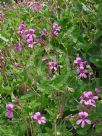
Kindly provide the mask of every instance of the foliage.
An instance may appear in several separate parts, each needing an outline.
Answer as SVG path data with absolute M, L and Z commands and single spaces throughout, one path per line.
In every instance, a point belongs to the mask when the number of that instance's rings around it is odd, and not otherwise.
M 0 122 L 0 136 L 68 136 L 92 136 L 97 136 L 101 135 L 102 131 L 102 99 L 102 93 L 98 94 L 99 98 L 96 103 L 96 107 L 94 107 L 89 117 L 91 121 L 91 125 L 85 124 L 85 127 L 83 128 L 76 124 L 77 119 L 71 118 L 66 119 L 65 117 L 71 115 L 77 115 L 81 108 L 79 103 L 80 97 L 84 91 L 88 91 L 90 90 L 94 93 L 94 88 L 102 88 L 102 31 L 101 33 L 102 25 L 102 4 L 101 0 L 93 1 L 95 0 L 69 0 L 53 1 L 47 2 L 39 2 L 43 5 L 43 9 L 36 11 L 32 11 L 31 5 L 28 3 L 21 3 L 17 4 L 13 2 L 9 5 L 5 4 L 0 9 L 0 13 L 3 13 L 4 17 L 0 21 L 0 51 L 3 53 L 0 56 Z M 42 36 L 42 41 L 34 45 L 34 48 L 29 48 L 25 40 L 22 35 L 18 34 L 18 30 L 19 26 L 23 21 L 26 25 L 27 29 L 34 28 L 35 32 L 35 39 L 39 36 L 45 27 L 47 31 L 47 34 Z M 73 62 L 78 55 L 84 60 L 88 61 L 89 72 L 88 77 L 85 79 L 78 76 L 76 72 L 76 68 Z M 36 121 L 32 121 L 30 115 L 39 111 L 39 112 L 46 117 L 46 124 L 39 125 Z M 14 115 L 12 119 L 8 119 L 5 115 L 6 111 L 6 103 L 13 103 L 14 107 Z M 58 23 L 61 29 L 57 36 L 55 36 L 51 33 L 52 29 L 54 23 Z M 58 63 L 57 70 L 49 70 L 48 62 L 52 61 L 54 61 Z M 23 44 L 23 50 L 17 52 L 14 48 L 16 44 Z M 21 65 L 18 67 L 14 66 L 15 61 Z M 42 61 L 43 56 L 48 60 Z M 2 63 L 4 60 L 4 64 Z

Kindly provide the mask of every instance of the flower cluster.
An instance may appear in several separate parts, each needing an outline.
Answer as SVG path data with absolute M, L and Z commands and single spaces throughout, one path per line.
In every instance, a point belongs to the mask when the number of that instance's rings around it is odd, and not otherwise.
M 59 33 L 61 28 L 57 23 L 54 23 L 52 29 L 52 33 L 54 36 L 58 36 Z
M 36 43 L 37 45 L 37 41 L 38 42 L 42 44 L 46 44 L 45 43 L 48 38 L 47 32 L 46 28 L 42 28 L 44 29 L 42 30 L 40 35 L 39 36 L 35 36 L 35 32 L 34 34 L 35 30 L 33 28 L 27 29 L 26 30 L 26 26 L 24 22 L 22 22 L 19 26 L 18 31 L 19 35 L 20 33 L 21 35 L 26 42 L 27 42 L 29 48 L 33 48 Z M 54 23 L 52 27 L 52 34 L 55 36 L 57 36 L 61 28 L 57 23 Z M 16 46 L 16 50 L 20 50 L 22 48 L 18 47 L 18 46 L 17 44 Z M 46 36 L 45 37 L 44 43 L 42 40 L 42 36 Z
M 86 107 L 87 110 L 88 108 L 91 109 L 92 107 L 96 107 L 96 100 L 98 100 L 98 96 L 96 96 L 100 93 L 100 89 L 96 88 L 95 89 L 94 95 L 91 91 L 86 92 L 85 90 L 80 98 L 80 104 L 83 104 L 84 103 Z M 83 128 L 85 124 L 86 121 L 87 124 L 91 124 L 91 121 L 85 118 L 88 117 L 88 113 L 84 111 L 80 111 L 82 112 L 79 112 L 79 115 L 80 119 L 75 123 L 79 125 L 81 122 L 81 127 Z M 89 112 L 92 110 L 87 111 Z
M 27 30 L 26 25 L 23 21 L 19 26 L 18 31 L 18 33 L 21 37 L 22 38 L 22 42 L 17 44 L 15 44 L 14 49 L 14 50 L 18 51 L 22 51 L 23 47 L 24 49 L 23 43 L 25 43 L 25 41 L 28 45 L 28 47 L 32 49 L 33 48 L 35 44 L 40 43 L 41 45 L 45 45 L 47 40 L 48 40 L 48 34 L 46 28 L 43 28 L 40 35 L 36 36 L 35 31 L 33 28 L 28 29 Z M 57 37 L 59 30 L 60 32 L 61 27 L 56 23 L 54 23 L 53 26 L 53 31 L 54 35 L 56 35 Z M 48 63 L 49 69 L 52 70 L 57 70 L 57 62 L 52 61 Z M 21 65 L 15 61 L 13 65 L 16 67 L 18 67 Z M 41 37 L 45 36 L 44 37 L 44 38 Z
M 6 109 L 7 111 L 5 115 L 7 117 L 10 119 L 14 118 L 13 117 L 14 107 L 12 103 L 8 103 L 7 105 L 6 103 Z
M 31 119 L 34 120 L 35 119 L 38 123 L 39 124 L 46 123 L 46 118 L 40 115 L 42 114 L 39 112 L 34 113 L 36 114 L 31 115 Z
M 29 49 L 30 48 L 33 48 L 36 43 L 36 40 L 34 38 L 34 29 L 29 29 L 25 31 L 24 36 L 28 44 Z
M 87 62 L 88 61 L 83 61 L 80 57 L 76 57 L 76 60 L 74 60 L 74 64 L 77 65 L 77 73 L 79 76 L 79 77 L 83 78 L 87 78 L 88 71 L 85 69 Z
M 98 96 L 94 95 L 93 94 L 91 91 L 86 92 L 85 90 L 80 98 L 80 104 L 84 103 L 87 107 L 88 106 L 96 107 L 96 100 L 98 100 Z M 96 91 L 100 89 L 95 89 Z
M 49 69 L 48 68 L 49 72 L 48 70 L 48 75 L 51 76 L 52 74 L 51 73 L 58 70 L 58 62 L 54 61 L 48 61 L 48 60 L 47 56 L 43 56 L 42 58 L 42 62 L 47 65 Z
M 91 91 L 87 91 L 87 93 L 85 90 L 80 98 L 80 103 L 82 106 L 83 102 L 86 107 L 83 109 L 79 111 L 78 116 L 74 115 L 70 115 L 65 118 L 71 118 L 75 119 L 78 118 L 78 120 L 76 122 L 77 125 L 81 124 L 81 127 L 84 128 L 85 124 L 85 123 L 90 124 L 91 124 L 91 121 L 86 118 L 88 117 L 90 112 L 91 112 L 93 107 L 96 107 L 96 100 L 98 100 L 98 96 L 96 96 L 100 93 L 100 89 L 99 88 L 95 88 L 95 90 L 93 94 Z
M 30 29 L 26 29 L 24 22 L 20 24 L 18 33 L 22 34 L 23 38 L 25 39 L 27 43 L 29 48 L 33 48 L 36 43 L 36 41 L 34 37 L 34 32 L 36 31 L 32 28 Z

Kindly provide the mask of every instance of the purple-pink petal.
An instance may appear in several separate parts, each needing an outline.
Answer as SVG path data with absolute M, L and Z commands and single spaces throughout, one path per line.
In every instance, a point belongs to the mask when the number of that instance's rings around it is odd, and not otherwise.
M 81 127 L 84 128 L 85 123 L 84 119 L 81 124 Z
M 85 121 L 87 124 L 91 124 L 91 121 L 87 119 L 85 119 Z
M 41 121 L 42 123 L 46 123 L 46 118 L 45 117 L 41 117 Z
M 82 121 L 82 119 L 78 119 L 80 120 L 77 120 L 76 124 L 79 125 Z
M 5 114 L 5 116 L 11 119 L 12 117 L 13 119 L 13 112 L 11 111 L 7 111 Z
M 99 88 L 95 88 L 95 91 L 96 95 L 100 93 L 100 89 Z

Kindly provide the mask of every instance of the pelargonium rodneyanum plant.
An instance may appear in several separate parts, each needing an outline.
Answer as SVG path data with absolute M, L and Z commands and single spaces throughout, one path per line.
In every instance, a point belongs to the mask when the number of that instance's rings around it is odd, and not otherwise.
M 87 136 L 96 135 L 98 136 L 102 134 L 102 84 L 102 41 L 101 34 L 102 22 L 101 1 L 84 0 L 84 1 L 63 0 L 59 1 L 37 2 L 32 1 L 20 2 L 17 3 L 13 1 L 5 4 L 4 1 L 0 5 L 0 136 L 71 136 Z

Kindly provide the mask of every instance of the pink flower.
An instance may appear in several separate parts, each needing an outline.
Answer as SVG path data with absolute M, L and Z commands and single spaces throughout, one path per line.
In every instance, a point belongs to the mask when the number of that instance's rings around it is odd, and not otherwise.
M 26 40 L 31 39 L 33 39 L 33 35 L 29 34 L 25 34 L 24 37 Z
M 33 43 L 33 39 L 31 38 L 30 37 L 27 41 L 27 43 L 32 44 Z
M 80 78 L 87 78 L 87 74 L 88 74 L 87 70 L 85 69 L 86 67 L 87 61 L 82 61 L 82 60 L 79 56 L 75 58 L 77 59 L 74 60 L 74 64 L 78 65 L 77 66 L 77 74 L 78 74 Z
M 33 35 L 35 31 L 34 29 L 29 29 L 29 34 Z
M 55 37 L 56 36 L 59 34 L 57 31 L 52 31 L 52 33 Z
M 9 111 L 8 110 L 5 114 L 5 116 L 9 118 L 9 119 L 13 118 L 13 112 Z
M 6 104 L 6 109 L 10 111 L 14 111 L 14 107 L 12 103 L 8 103 L 10 104 Z
M 61 28 L 57 23 L 54 23 L 52 27 L 52 33 L 55 37 L 56 36 L 58 35 Z
M 33 48 L 36 43 L 36 42 L 34 38 L 34 34 L 35 30 L 33 28 L 29 29 L 26 29 L 25 24 L 23 23 L 21 23 L 19 27 L 19 33 L 23 35 L 21 36 L 25 39 L 23 40 L 26 40 L 27 43 L 29 48 Z
M 32 49 L 34 47 L 33 42 L 32 44 L 28 44 L 28 47 Z
M 46 118 L 40 115 L 42 114 L 40 112 L 36 112 L 35 114 L 31 116 L 31 118 L 37 120 L 38 124 L 46 123 Z
M 80 69 L 83 70 L 84 69 L 87 62 L 85 61 L 81 61 L 79 64 Z
M 35 40 L 32 44 L 32 42 L 28 44 L 28 47 L 32 49 L 37 42 Z
M 23 21 L 19 26 L 18 34 L 19 32 L 19 34 L 23 34 L 25 30 L 25 23 Z
M 80 57 L 76 57 L 76 60 L 74 60 L 74 64 L 75 64 L 79 65 L 81 62 L 82 61 Z
M 88 113 L 86 112 L 81 111 L 83 112 L 79 112 L 79 116 L 80 118 L 81 119 L 77 120 L 76 124 L 78 125 L 81 124 L 81 127 L 84 128 L 85 123 L 90 124 L 91 124 L 91 121 L 85 118 L 89 117 L 88 116 Z
M 95 88 L 95 95 L 99 94 L 101 91 L 99 88 Z
M 89 91 L 86 93 L 86 97 L 92 100 L 97 100 L 98 98 L 98 96 L 94 96 L 91 91 Z
M 46 32 L 46 28 L 44 28 L 41 33 L 41 35 L 46 35 L 47 31 Z
M 77 74 L 82 78 L 87 78 L 87 70 L 78 68 L 77 70 Z
M 16 67 L 19 67 L 20 65 L 20 64 L 16 62 L 15 61 L 13 65 Z
M 74 64 L 81 66 L 79 67 L 84 67 L 86 65 L 87 61 L 82 61 L 82 60 L 79 56 L 75 58 L 77 59 L 74 60 Z
M 58 31 L 60 31 L 61 27 L 56 23 L 54 23 L 53 26 L 53 30 Z
M 29 30 L 25 30 L 24 32 L 24 36 L 25 35 L 29 34 Z
M 95 107 L 96 106 L 96 102 L 95 102 L 98 98 L 98 96 L 94 96 L 91 91 L 85 92 L 87 91 L 83 92 L 82 96 L 80 97 L 81 101 L 80 99 L 80 104 L 84 103 L 86 106 L 91 106 Z
M 30 39 L 28 38 L 32 39 L 35 31 L 34 29 L 27 29 L 29 30 L 25 29 L 23 32 L 23 37 L 26 39 Z
M 37 37 L 37 41 L 40 42 L 42 41 L 42 35 L 40 35 Z
M 16 44 L 15 47 L 16 52 L 17 51 L 21 51 L 23 48 L 24 47 L 20 44 Z
M 7 113 L 6 111 L 5 116 L 9 118 L 9 119 L 13 118 L 14 107 L 12 103 L 8 103 L 10 104 L 6 104 Z
M 51 69 L 57 70 L 57 62 L 53 61 L 52 61 L 48 63 L 49 66 L 51 70 L 53 70 Z

